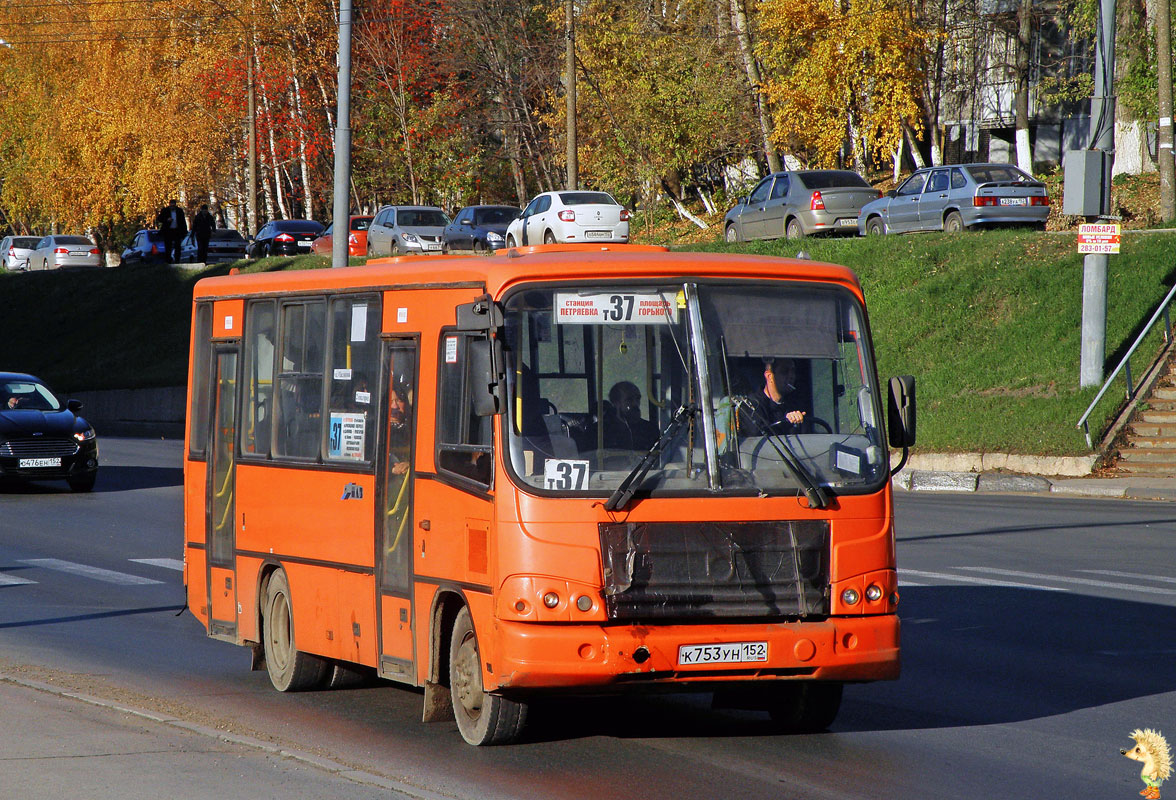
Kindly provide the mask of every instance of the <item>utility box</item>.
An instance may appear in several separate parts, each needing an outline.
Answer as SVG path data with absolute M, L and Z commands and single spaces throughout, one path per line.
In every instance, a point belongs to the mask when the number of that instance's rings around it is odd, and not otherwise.
M 1110 187 L 1111 157 L 1105 152 L 1098 150 L 1073 150 L 1066 153 L 1064 171 L 1063 211 L 1064 215 L 1090 217 L 1108 214 L 1110 209 Z

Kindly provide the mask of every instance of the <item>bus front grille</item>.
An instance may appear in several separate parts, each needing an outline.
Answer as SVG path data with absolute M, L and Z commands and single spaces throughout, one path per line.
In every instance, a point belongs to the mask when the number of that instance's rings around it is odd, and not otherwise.
M 809 521 L 645 523 L 601 523 L 600 532 L 606 610 L 611 620 L 800 617 L 829 614 L 829 526 L 826 520 Z

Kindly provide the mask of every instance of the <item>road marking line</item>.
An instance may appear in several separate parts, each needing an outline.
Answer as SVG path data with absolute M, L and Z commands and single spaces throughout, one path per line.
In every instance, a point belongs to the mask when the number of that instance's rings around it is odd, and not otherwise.
M 1176 595 L 1176 589 L 1167 589 L 1080 578 L 984 567 L 961 566 L 957 569 L 1008 576 L 1052 581 L 1062 583 L 1139 592 L 1153 594 Z
M 1133 573 L 1108 570 L 1078 570 L 1083 573 L 1102 575 L 1110 577 L 1118 577 L 1152 581 L 1152 582 L 1169 583 L 1176 584 L 1176 578 L 1145 574 Z
M 20 577 L 8 575 L 4 573 L 0 573 L 0 586 L 9 585 L 35 584 L 36 581 Z
M 1004 581 L 989 579 L 977 578 L 946 573 L 904 569 L 899 569 L 900 579 L 905 573 L 921 578 L 929 578 L 944 579 L 964 583 L 984 585 L 1023 588 L 1046 591 L 1069 591 L 1062 588 L 1010 581 Z
M 63 572 L 119 585 L 137 585 L 160 584 L 161 581 L 61 560 L 55 559 L 28 559 L 21 562 L 30 565 Z
M 164 558 L 147 558 L 143 559 L 128 559 L 133 562 L 179 571 L 183 571 L 183 561 L 180 559 Z

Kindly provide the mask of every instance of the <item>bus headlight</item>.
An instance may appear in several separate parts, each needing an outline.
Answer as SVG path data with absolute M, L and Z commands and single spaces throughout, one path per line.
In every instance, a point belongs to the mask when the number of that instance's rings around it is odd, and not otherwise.
M 870 584 L 865 591 L 865 596 L 868 601 L 875 602 L 881 598 L 883 594 L 882 588 L 876 584 Z
M 543 594 L 543 603 L 547 608 L 552 609 L 558 606 L 560 601 L 559 595 L 556 592 L 550 591 Z
M 859 602 L 860 598 L 859 592 L 853 588 L 847 588 L 842 593 L 841 598 L 844 603 L 849 606 L 855 605 Z

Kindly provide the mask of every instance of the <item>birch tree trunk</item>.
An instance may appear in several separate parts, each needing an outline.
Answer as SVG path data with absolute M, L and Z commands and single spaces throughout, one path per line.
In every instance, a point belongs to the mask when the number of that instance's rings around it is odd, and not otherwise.
M 772 142 L 772 128 L 768 108 L 761 90 L 761 80 L 755 57 L 746 14 L 741 0 L 730 0 L 733 25 L 740 48 L 745 70 L 752 93 L 760 126 L 762 148 L 770 171 L 774 172 L 782 170 L 781 160 Z
M 1015 109 L 1015 130 L 1017 161 L 1019 168 L 1032 176 L 1032 154 L 1029 137 L 1029 118 L 1028 111 L 1030 66 L 1029 62 L 1032 28 L 1032 0 L 1021 0 L 1018 9 L 1018 30 L 1016 56 L 1016 86 L 1014 99 Z

